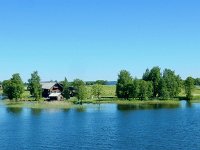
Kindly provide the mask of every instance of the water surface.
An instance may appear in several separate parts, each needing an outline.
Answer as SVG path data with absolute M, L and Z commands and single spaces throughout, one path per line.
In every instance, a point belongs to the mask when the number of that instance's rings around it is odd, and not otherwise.
M 151 149 L 155 150 L 164 149 L 166 150 L 177 149 L 185 150 L 190 149 L 200 149 L 200 104 L 189 104 L 183 101 L 180 105 L 171 107 L 162 105 L 141 106 L 109 104 L 93 105 L 88 105 L 85 107 L 77 109 L 45 109 L 7 108 L 1 104 L 0 109 L 0 140 L 1 150 L 7 149 L 16 150 L 20 149 L 39 150 L 49 150 L 80 149 L 121 149 L 125 150 L 134 149 Z

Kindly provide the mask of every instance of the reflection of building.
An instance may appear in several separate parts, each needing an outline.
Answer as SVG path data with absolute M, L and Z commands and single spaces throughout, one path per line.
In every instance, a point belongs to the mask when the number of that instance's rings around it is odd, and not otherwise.
M 42 96 L 45 98 L 50 98 L 52 100 L 61 100 L 63 99 L 62 94 L 61 94 L 63 90 L 63 86 L 60 84 L 56 82 L 43 82 L 41 83 L 42 87 L 43 92 L 42 90 Z

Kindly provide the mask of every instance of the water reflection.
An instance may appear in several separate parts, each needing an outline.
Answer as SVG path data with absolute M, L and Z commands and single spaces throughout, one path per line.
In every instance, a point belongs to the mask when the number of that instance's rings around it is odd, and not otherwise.
M 31 114 L 35 116 L 38 116 L 42 113 L 43 109 L 37 109 L 33 108 L 35 109 L 31 109 Z
M 186 102 L 186 107 L 191 108 L 192 107 L 192 103 L 189 101 Z
M 17 115 L 22 113 L 23 109 L 24 108 L 12 107 L 7 107 L 6 109 L 8 113 L 17 114 Z
M 86 111 L 86 107 L 82 106 L 78 106 L 75 110 L 78 112 L 85 112 Z
M 161 109 L 165 108 L 170 109 L 179 108 L 180 106 L 180 104 L 172 104 L 174 105 L 168 104 L 118 104 L 117 106 L 117 110 L 123 111 L 130 110 L 139 110 L 154 109 Z

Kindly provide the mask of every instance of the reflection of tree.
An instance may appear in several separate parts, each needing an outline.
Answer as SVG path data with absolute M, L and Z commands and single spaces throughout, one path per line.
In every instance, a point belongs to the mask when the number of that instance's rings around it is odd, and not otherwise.
M 71 109 L 68 108 L 65 108 L 64 107 L 63 112 L 67 112 Z
M 169 109 L 176 108 L 180 107 L 180 104 L 172 104 L 174 105 L 166 104 L 134 104 L 136 105 L 131 104 L 127 105 L 128 104 L 118 104 L 117 107 L 117 109 L 121 111 L 132 110 L 143 110 L 148 109 L 146 110 L 151 109 L 160 109 L 165 108 Z
M 22 112 L 23 108 L 15 107 L 7 107 L 7 111 L 8 113 L 19 114 Z
M 78 107 L 76 109 L 77 112 L 85 112 L 86 111 L 86 107 L 82 106 Z
M 39 116 L 41 114 L 42 110 L 43 109 L 31 109 L 31 113 L 36 116 Z
M 191 108 L 192 107 L 192 103 L 189 101 L 186 102 L 186 107 Z

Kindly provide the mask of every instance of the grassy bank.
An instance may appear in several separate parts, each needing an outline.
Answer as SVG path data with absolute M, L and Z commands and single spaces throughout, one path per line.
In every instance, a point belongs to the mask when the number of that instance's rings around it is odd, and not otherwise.
M 82 106 L 78 104 L 76 100 L 62 101 L 54 101 L 50 102 L 46 101 L 42 102 L 30 101 L 19 101 L 17 102 L 8 100 L 5 100 L 1 103 L 7 107 L 12 108 L 23 108 L 48 109 L 64 109 L 77 108 Z M 82 100 L 83 104 L 112 104 L 131 105 L 153 105 L 157 104 L 170 105 L 177 105 L 181 103 L 177 100 L 150 100 L 146 101 L 134 100 L 128 101 L 128 100 L 110 99 L 105 99 L 101 100 Z
M 43 109 L 53 108 L 54 109 L 67 109 L 71 108 L 76 107 L 73 103 L 69 102 L 62 101 L 58 101 L 46 102 L 48 101 L 40 102 L 34 102 L 36 101 L 28 102 L 24 101 L 14 102 L 9 100 L 5 100 L 4 99 L 3 104 L 7 106 L 5 107 L 20 108 L 28 108 Z
M 147 100 L 143 101 L 139 100 L 129 100 L 131 101 L 127 100 L 113 99 L 102 99 L 100 100 L 84 100 L 81 102 L 88 104 L 86 103 L 99 104 L 123 104 L 128 105 L 126 104 L 130 105 L 143 104 L 147 105 L 150 104 L 154 105 L 152 104 L 167 104 L 176 105 L 180 103 L 180 101 L 178 100 Z M 75 103 L 78 101 L 74 100 L 70 100 L 71 103 Z

